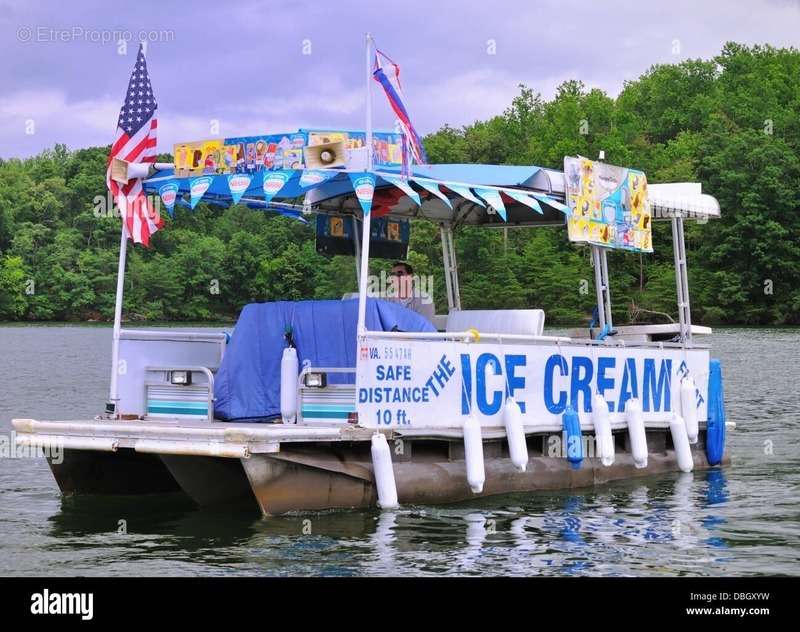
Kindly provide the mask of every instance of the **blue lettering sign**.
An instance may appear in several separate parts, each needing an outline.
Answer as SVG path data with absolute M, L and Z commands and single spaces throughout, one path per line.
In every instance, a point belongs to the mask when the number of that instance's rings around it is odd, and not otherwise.
M 494 415 L 499 411 L 503 401 L 503 391 L 493 391 L 494 396 L 491 401 L 487 401 L 486 376 L 487 366 L 491 365 L 494 375 L 501 375 L 501 366 L 499 360 L 494 354 L 488 353 L 484 353 L 477 357 L 476 366 L 476 401 L 479 411 L 484 415 Z
M 560 414 L 564 412 L 567 404 L 567 395 L 563 390 L 559 391 L 558 400 L 554 400 L 553 386 L 555 368 L 558 367 L 561 376 L 568 376 L 568 371 L 567 362 L 563 356 L 559 354 L 553 354 L 546 361 L 544 373 L 544 397 L 545 405 L 548 411 L 554 414 Z
M 653 411 L 657 412 L 661 411 L 663 402 L 663 410 L 667 411 L 671 410 L 669 383 L 670 381 L 672 363 L 671 359 L 665 359 L 661 360 L 658 378 L 656 376 L 655 359 L 648 358 L 644 360 L 643 385 L 643 396 L 642 411 L 647 412 Z

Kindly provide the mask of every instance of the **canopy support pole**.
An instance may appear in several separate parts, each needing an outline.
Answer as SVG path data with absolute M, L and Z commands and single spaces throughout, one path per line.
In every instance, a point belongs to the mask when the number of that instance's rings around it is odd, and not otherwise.
M 685 344 L 691 344 L 692 340 L 691 323 L 691 312 L 688 285 L 688 273 L 686 257 L 683 218 L 678 216 L 671 219 L 672 229 L 676 288 L 680 330 L 680 340 Z
M 128 235 L 125 225 L 125 220 L 123 216 L 121 223 L 121 231 L 117 281 L 112 342 L 112 360 L 110 386 L 109 402 L 106 408 L 106 412 L 116 417 L 119 415 L 119 396 L 118 387 L 119 365 L 119 346 L 124 287 Z
M 606 323 L 610 332 L 613 328 L 612 307 L 610 292 L 610 284 L 608 272 L 607 258 L 608 250 L 604 248 L 599 248 L 604 295 L 604 304 L 606 312 Z
M 355 262 L 357 286 L 360 287 L 360 269 L 361 261 L 360 257 L 361 253 L 360 244 L 358 234 L 358 226 L 357 219 L 354 214 L 351 219 L 352 221 L 353 238 L 354 246 Z
M 453 310 L 461 310 L 460 294 L 456 260 L 454 247 L 452 226 L 448 223 L 441 223 L 440 228 L 442 246 L 444 273 L 446 286 L 448 305 L 448 313 Z
M 444 222 L 440 226 L 440 230 L 445 282 L 448 307 L 448 313 L 454 309 L 454 299 L 451 272 L 451 264 L 449 254 L 449 242 Z
M 460 310 L 462 309 L 460 297 L 460 289 L 458 273 L 458 268 L 455 251 L 452 226 L 448 226 L 448 237 L 450 257 L 452 269 L 452 279 L 454 299 L 455 309 Z
M 605 295 L 603 282 L 602 267 L 600 260 L 600 249 L 592 244 L 591 249 L 592 264 L 594 269 L 597 306 L 600 330 L 603 331 L 606 327 Z
M 361 254 L 359 282 L 359 295 L 357 331 L 359 336 L 363 336 L 366 331 L 366 317 L 367 285 L 369 273 L 369 258 L 371 223 L 371 212 L 365 212 L 363 218 Z M 367 32 L 365 49 L 366 69 L 365 99 L 366 105 L 366 121 L 365 130 L 367 153 L 367 171 L 371 173 L 373 169 L 373 141 L 372 118 L 372 93 L 371 89 L 372 75 L 371 71 L 373 42 L 371 35 Z

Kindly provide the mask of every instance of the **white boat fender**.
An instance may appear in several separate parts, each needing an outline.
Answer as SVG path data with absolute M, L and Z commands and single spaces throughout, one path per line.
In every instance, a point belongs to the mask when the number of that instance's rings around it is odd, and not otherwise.
M 673 413 L 669 423 L 671 435 L 679 469 L 683 472 L 691 472 L 694 464 L 685 421 L 679 414 Z
M 463 427 L 465 458 L 467 477 L 467 481 L 473 493 L 478 494 L 483 491 L 485 480 L 485 469 L 483 453 L 483 445 L 481 428 L 480 424 L 473 414 L 471 414 L 465 419 Z
M 374 433 L 371 440 L 371 452 L 373 464 L 373 469 L 378 498 L 378 504 L 381 509 L 393 509 L 399 506 L 396 484 L 392 465 L 391 452 L 386 439 L 382 433 Z
M 288 347 L 284 349 L 281 361 L 280 406 L 281 417 L 284 423 L 295 423 L 297 412 L 297 388 L 299 369 L 297 353 L 295 347 Z
M 503 413 L 504 423 L 506 431 L 510 458 L 515 468 L 520 472 L 525 472 L 528 461 L 528 453 L 526 439 L 521 414 L 521 410 L 519 406 L 513 398 L 509 397 L 506 401 Z
M 615 449 L 613 436 L 610 423 L 608 402 L 597 392 L 592 399 L 592 417 L 595 433 L 595 456 L 601 459 L 603 466 L 610 466 L 614 463 L 615 457 Z
M 643 417 L 642 407 L 638 398 L 631 398 L 626 403 L 625 410 L 632 455 L 636 469 L 642 469 L 647 467 L 648 457 L 646 432 Z
M 680 409 L 685 423 L 689 444 L 696 444 L 698 440 L 699 429 L 698 424 L 696 401 L 696 386 L 692 377 L 687 377 L 681 381 L 680 390 Z

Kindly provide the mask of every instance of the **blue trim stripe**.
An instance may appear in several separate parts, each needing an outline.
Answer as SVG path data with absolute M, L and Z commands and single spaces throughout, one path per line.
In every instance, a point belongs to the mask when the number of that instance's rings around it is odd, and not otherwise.
M 309 411 L 304 407 L 302 410 L 303 417 L 306 418 L 331 419 L 347 419 L 351 411 Z
M 312 404 L 310 403 L 303 406 L 303 411 L 307 410 L 312 412 L 319 411 L 356 412 L 355 406 L 350 404 Z
M 165 408 L 154 406 L 156 407 L 148 407 L 148 414 L 160 414 L 183 415 L 188 415 L 204 417 L 208 414 L 207 409 L 203 410 L 176 408 Z
M 205 402 L 175 401 L 148 400 L 147 410 L 149 414 L 175 414 L 186 415 L 207 416 L 208 412 L 208 407 Z

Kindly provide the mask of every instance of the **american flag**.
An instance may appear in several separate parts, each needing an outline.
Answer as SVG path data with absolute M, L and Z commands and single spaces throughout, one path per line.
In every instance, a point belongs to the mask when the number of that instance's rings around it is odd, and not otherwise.
M 129 82 L 125 100 L 119 115 L 116 137 L 112 145 L 108 163 L 107 178 L 107 185 L 113 196 L 124 220 L 123 229 L 134 242 L 149 246 L 150 236 L 162 226 L 163 222 L 150 201 L 144 194 L 141 178 L 136 178 L 123 185 L 111 179 L 111 163 L 114 158 L 136 163 L 156 162 L 156 149 L 157 123 L 156 113 L 157 104 L 154 98 L 146 64 L 143 47 L 140 45 L 135 65 Z

